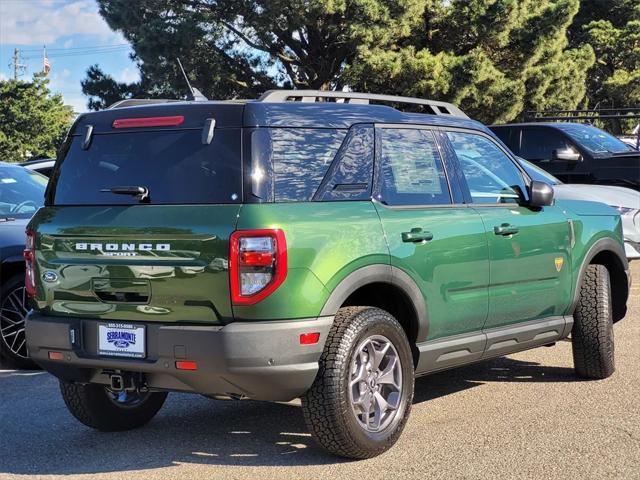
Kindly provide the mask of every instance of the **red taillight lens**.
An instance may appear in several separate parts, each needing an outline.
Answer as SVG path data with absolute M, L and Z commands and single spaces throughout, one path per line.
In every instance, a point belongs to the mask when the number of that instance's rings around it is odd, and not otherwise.
M 25 262 L 25 286 L 28 297 L 36 297 L 35 272 L 35 235 L 33 231 L 27 229 L 26 236 L 26 246 L 23 255 Z
M 135 118 L 117 119 L 112 122 L 112 127 L 117 129 L 124 128 L 139 128 L 146 127 L 169 126 L 176 126 L 182 124 L 184 121 L 184 116 L 164 116 L 162 117 L 151 117 Z
M 240 305 L 250 305 L 258 302 L 265 298 L 278 288 L 285 280 L 287 273 L 287 250 L 284 232 L 279 229 L 263 229 L 259 230 L 244 230 L 233 232 L 230 238 L 230 257 L 229 261 L 231 293 L 233 303 Z

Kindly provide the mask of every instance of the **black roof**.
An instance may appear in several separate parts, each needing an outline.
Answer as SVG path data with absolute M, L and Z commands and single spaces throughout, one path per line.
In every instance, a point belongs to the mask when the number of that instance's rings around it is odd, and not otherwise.
M 86 126 L 91 125 L 94 133 L 113 133 L 113 121 L 119 119 L 170 116 L 182 115 L 185 119 L 179 128 L 202 128 L 206 118 L 213 118 L 216 122 L 216 128 L 243 127 L 286 127 L 309 128 L 348 128 L 355 123 L 399 123 L 471 128 L 487 132 L 486 126 L 465 116 L 416 113 L 408 113 L 386 105 L 357 103 L 341 103 L 329 101 L 315 102 L 286 101 L 282 102 L 266 102 L 258 100 L 236 101 L 206 101 L 202 102 L 186 101 L 158 103 L 145 103 L 132 106 L 122 106 L 97 112 L 86 113 L 79 116 L 72 130 L 72 134 L 79 134 L 84 131 Z M 171 129 L 176 127 L 159 127 Z

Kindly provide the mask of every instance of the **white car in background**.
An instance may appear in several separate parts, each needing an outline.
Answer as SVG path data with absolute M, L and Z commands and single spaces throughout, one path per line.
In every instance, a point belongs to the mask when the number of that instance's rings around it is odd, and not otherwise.
M 554 189 L 554 195 L 556 199 L 596 201 L 604 203 L 616 209 L 620 214 L 622 221 L 626 255 L 629 260 L 640 259 L 640 192 L 630 189 L 616 186 L 585 184 L 566 184 L 547 172 L 527 161 L 518 157 L 521 164 L 533 180 L 541 181 L 552 185 Z

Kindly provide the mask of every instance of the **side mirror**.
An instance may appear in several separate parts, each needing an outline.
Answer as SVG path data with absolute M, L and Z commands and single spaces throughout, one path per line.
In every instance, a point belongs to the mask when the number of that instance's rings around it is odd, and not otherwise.
M 572 148 L 568 147 L 563 149 L 557 149 L 552 151 L 552 161 L 569 161 L 574 162 L 581 161 L 582 159 L 581 155 Z
M 554 191 L 552 187 L 546 183 L 534 180 L 532 181 L 529 189 L 530 197 L 529 205 L 533 207 L 540 207 L 549 206 L 553 204 L 554 196 Z

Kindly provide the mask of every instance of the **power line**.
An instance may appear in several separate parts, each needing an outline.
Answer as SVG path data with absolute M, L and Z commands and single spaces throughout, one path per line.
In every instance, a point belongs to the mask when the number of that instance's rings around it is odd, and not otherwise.
M 127 43 L 121 43 L 119 44 L 109 44 L 88 46 L 78 47 L 62 47 L 50 48 L 47 50 L 51 52 L 53 51 L 57 51 L 61 50 L 66 51 L 85 50 L 90 49 L 98 49 L 110 47 L 120 47 L 131 46 Z M 28 49 L 21 49 L 22 52 L 38 52 L 42 49 L 36 48 L 32 48 Z
M 126 47 L 112 47 L 100 49 L 86 50 L 70 52 L 51 53 L 47 55 L 50 58 L 59 58 L 79 56 L 93 55 L 97 55 L 115 53 L 124 52 L 128 50 L 128 46 Z M 40 58 L 39 54 L 22 57 L 26 60 Z

